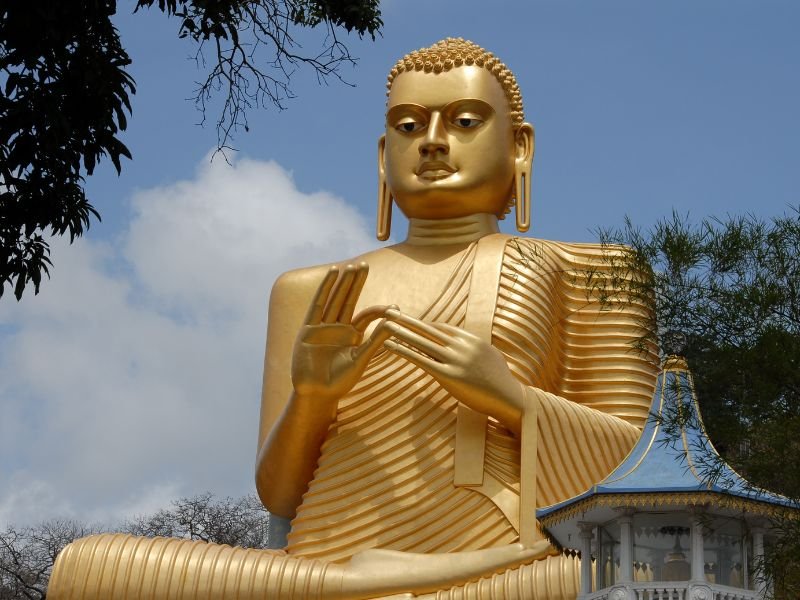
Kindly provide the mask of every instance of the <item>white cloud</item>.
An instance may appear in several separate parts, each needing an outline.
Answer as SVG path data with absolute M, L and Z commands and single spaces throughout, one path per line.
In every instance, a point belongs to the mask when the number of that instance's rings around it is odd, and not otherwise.
M 21 303 L 0 302 L 0 523 L 64 515 L 99 521 L 150 510 L 178 496 L 209 490 L 222 494 L 239 494 L 252 490 L 252 484 L 268 291 L 276 276 L 287 269 L 355 255 L 374 245 L 369 227 L 353 207 L 325 192 L 299 193 L 290 175 L 275 163 L 241 160 L 230 166 L 221 161 L 201 164 L 194 179 L 138 193 L 132 199 L 134 214 L 130 227 L 116 244 L 79 240 L 71 246 L 54 240 L 55 269 L 38 296 L 28 294 Z

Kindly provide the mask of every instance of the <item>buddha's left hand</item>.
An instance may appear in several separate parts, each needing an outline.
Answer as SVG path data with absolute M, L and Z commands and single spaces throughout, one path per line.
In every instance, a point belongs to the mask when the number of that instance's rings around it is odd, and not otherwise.
M 385 348 L 405 358 L 430 374 L 454 397 L 474 410 L 493 416 L 513 431 L 519 432 L 524 403 L 525 391 L 523 384 L 513 376 L 502 353 L 473 334 L 452 325 L 439 323 L 427 323 L 391 308 L 385 314 L 387 321 L 385 328 L 392 333 L 392 338 L 384 342 Z

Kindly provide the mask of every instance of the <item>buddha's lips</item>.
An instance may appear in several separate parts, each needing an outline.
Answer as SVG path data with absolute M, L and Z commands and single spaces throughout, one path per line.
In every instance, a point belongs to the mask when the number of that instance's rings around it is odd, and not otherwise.
M 441 161 L 429 161 L 421 164 L 418 168 L 416 172 L 417 175 L 424 178 L 434 179 L 443 178 L 455 173 L 457 169 L 446 163 Z

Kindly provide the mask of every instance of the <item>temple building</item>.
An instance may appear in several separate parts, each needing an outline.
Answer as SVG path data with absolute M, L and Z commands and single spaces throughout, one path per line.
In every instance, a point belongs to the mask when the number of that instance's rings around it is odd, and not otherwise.
M 658 379 L 651 408 L 651 416 L 637 445 L 612 473 L 581 495 L 536 512 L 541 524 L 554 542 L 593 560 L 581 560 L 581 600 L 753 600 L 762 596 L 765 583 L 754 573 L 764 553 L 765 538 L 769 539 L 771 519 L 800 509 L 787 498 L 753 487 L 722 460 L 707 437 L 699 412 L 692 377 L 684 359 L 673 356 L 666 361 Z M 586 452 L 602 452 L 602 448 L 586 448 Z

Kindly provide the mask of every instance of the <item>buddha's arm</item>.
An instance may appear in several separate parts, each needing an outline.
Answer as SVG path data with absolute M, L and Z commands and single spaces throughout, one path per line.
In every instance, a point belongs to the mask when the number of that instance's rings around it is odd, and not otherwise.
M 494 417 L 515 433 L 534 441 L 538 463 L 523 464 L 523 480 L 539 482 L 528 497 L 540 506 L 564 499 L 583 491 L 603 477 L 626 455 L 638 437 L 640 430 L 622 419 L 576 403 L 538 388 L 523 386 L 510 371 L 501 352 L 470 333 L 451 326 L 427 323 L 393 310 L 387 312 L 393 338 L 384 343 L 390 350 L 406 358 L 435 377 L 455 398 L 477 411 Z
M 537 462 L 535 474 L 537 506 L 547 506 L 584 492 L 611 472 L 624 458 L 636 442 L 641 432 L 637 427 L 620 418 L 579 404 L 554 394 L 530 387 L 528 391 L 528 400 L 536 412 L 537 428 L 536 434 Z
M 270 325 L 265 363 L 264 396 L 262 402 L 262 437 L 257 462 L 257 489 L 266 506 L 279 516 L 292 517 L 313 474 L 328 427 L 335 417 L 338 402 L 356 383 L 372 355 L 390 334 L 379 324 L 365 341 L 364 332 L 370 323 L 384 315 L 386 307 L 371 307 L 354 316 L 354 310 L 368 273 L 367 264 L 361 263 L 340 268 L 334 266 L 326 269 L 320 283 L 317 272 L 296 272 L 280 278 L 274 287 L 270 303 Z M 306 303 L 309 283 L 318 285 L 310 303 Z M 307 306 L 304 318 L 297 319 L 298 306 Z M 278 330 L 273 334 L 272 323 L 277 323 Z M 288 365 L 284 356 L 292 356 Z M 291 331 L 299 332 L 292 338 Z
M 291 393 L 285 408 L 260 448 L 257 459 L 256 484 L 259 495 L 265 506 L 274 514 L 292 519 L 312 477 L 327 430 L 335 415 L 335 408 L 321 408 L 315 405 L 313 398 L 304 397 Z
M 274 283 L 270 298 L 266 352 L 265 356 L 259 440 L 256 467 L 256 485 L 260 497 L 270 511 L 281 516 L 292 517 L 316 465 L 320 446 L 332 416 L 315 409 L 308 398 L 299 398 L 294 392 L 291 379 L 291 363 L 293 346 L 304 319 L 308 305 L 328 271 L 327 266 L 285 273 Z

